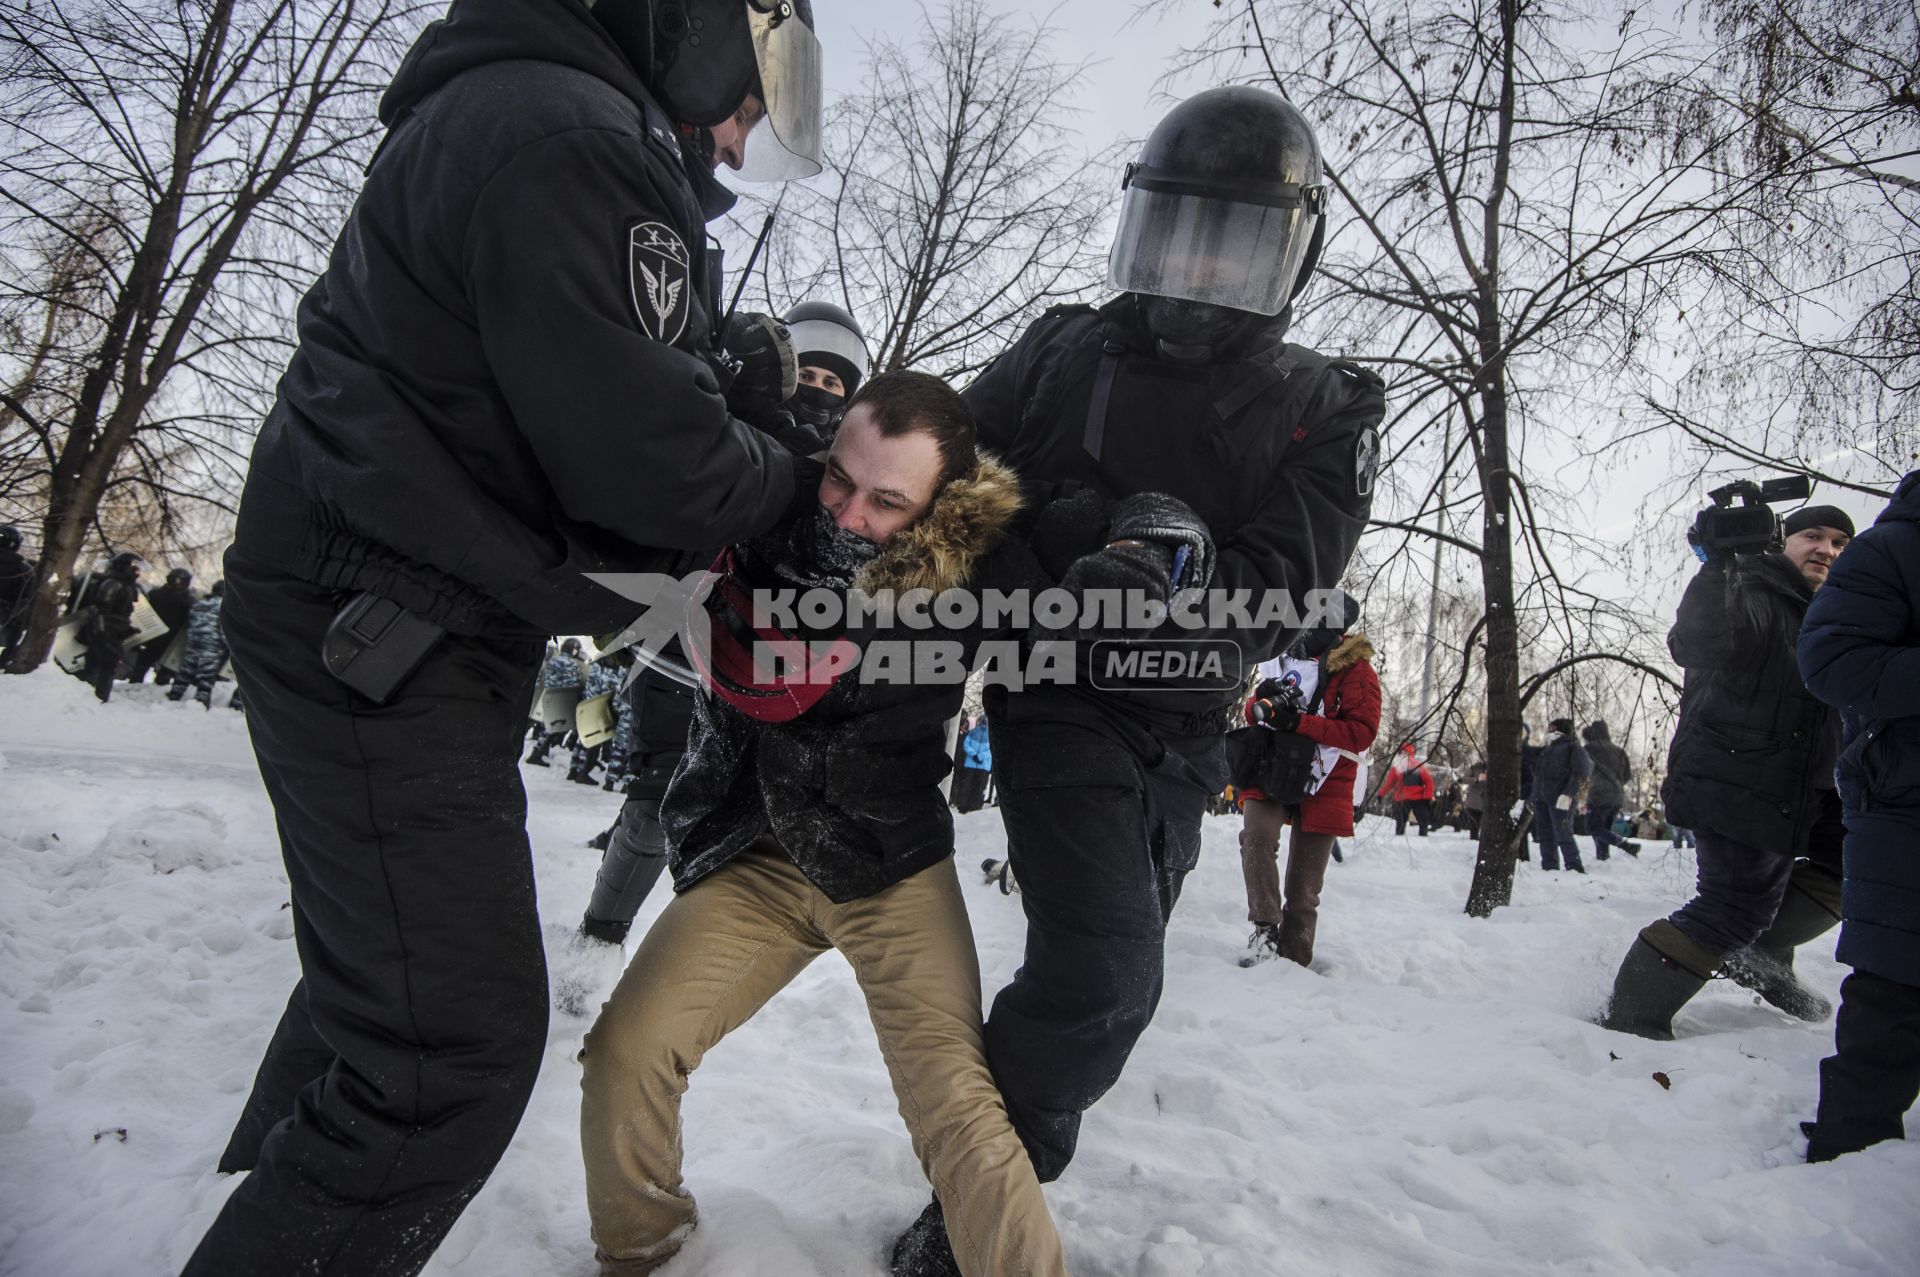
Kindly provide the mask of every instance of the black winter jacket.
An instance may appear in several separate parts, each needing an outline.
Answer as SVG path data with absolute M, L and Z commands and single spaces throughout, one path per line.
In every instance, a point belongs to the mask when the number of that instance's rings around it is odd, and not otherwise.
M 1050 310 L 965 390 L 983 445 L 998 452 L 1023 480 L 1042 492 L 1071 482 L 1091 487 L 1109 499 L 1152 490 L 1178 497 L 1202 517 L 1216 542 L 1215 590 L 1248 591 L 1255 607 L 1267 589 L 1303 593 L 1336 586 L 1365 526 L 1370 507 L 1385 389 L 1374 374 L 1284 342 L 1284 322 L 1276 321 L 1249 334 L 1217 364 L 1191 367 L 1160 358 L 1132 294 L 1098 307 L 1074 306 Z M 1257 629 L 1185 630 L 1168 623 L 1160 636 L 1177 641 L 1224 638 L 1236 641 L 1241 665 L 1234 686 L 1226 691 L 1157 689 L 1111 693 L 1132 717 L 1169 732 L 1212 731 L 1224 706 L 1237 707 L 1246 671 L 1284 649 L 1300 630 L 1276 622 Z
M 13 618 L 16 611 L 24 609 L 28 587 L 31 582 L 35 564 L 21 556 L 17 550 L 0 549 L 0 629 Z
M 729 413 L 708 358 L 713 286 L 703 223 L 731 202 L 702 163 L 683 155 L 677 134 L 628 61 L 578 0 L 454 0 L 448 18 L 429 27 L 409 53 L 380 107 L 389 131 L 325 271 L 299 307 L 299 344 L 256 446 L 238 520 L 236 553 L 324 586 L 377 591 L 451 629 L 594 633 L 620 628 L 636 609 L 582 572 L 669 570 L 668 548 L 705 548 L 763 531 L 788 509 L 795 487 L 793 457 Z
M 1844 922 L 1838 954 L 1842 962 L 1906 984 L 1920 986 L 1920 471 L 1907 475 L 1890 506 L 1835 560 L 1828 580 L 1809 607 L 1799 641 L 1799 666 L 1811 691 L 1842 712 L 1846 738 L 1836 774 L 1846 820 Z
M 135 632 L 131 617 L 140 596 L 135 577 L 128 571 L 109 571 L 86 588 L 81 605 L 92 609 L 92 614 L 83 626 L 81 638 L 90 645 L 115 647 L 120 645 Z
M 1803 855 L 1816 812 L 1815 789 L 1831 789 L 1838 748 L 1838 716 L 1808 691 L 1795 664 L 1794 650 L 1813 590 L 1784 554 L 1740 555 L 1730 564 L 1704 564 L 1687 588 L 1668 638 L 1669 653 L 1685 670 L 1679 717 L 1670 746 L 1663 793 L 1668 820 L 1684 829 L 1703 829 L 1779 855 Z
M 951 812 L 937 785 L 952 767 L 944 726 L 962 707 L 963 683 L 862 681 L 859 669 L 841 675 L 827 694 L 797 719 L 782 723 L 756 721 L 705 689 L 696 694 L 692 732 L 660 809 L 676 891 L 687 890 L 770 832 L 811 882 L 836 903 L 871 895 L 946 858 L 954 850 Z M 984 456 L 977 479 L 948 483 L 923 521 L 895 536 L 855 579 L 861 590 L 1032 589 L 1045 585 L 1041 570 L 1025 544 L 1007 535 L 1020 508 L 1019 486 L 1010 472 Z M 960 632 L 935 623 L 931 628 L 861 628 L 856 639 L 870 655 L 879 642 L 955 642 L 971 661 L 982 641 L 997 636 L 978 626 Z M 791 554 L 796 520 L 789 520 L 737 550 L 742 564 L 769 563 Z
M 1543 747 L 1534 764 L 1532 798 L 1536 801 L 1552 803 L 1563 795 L 1574 796 L 1593 770 L 1592 760 L 1581 744 L 1570 736 L 1555 736 Z
M 1597 723 L 1591 739 L 1586 739 L 1585 746 L 1592 765 L 1588 796 L 1589 808 L 1619 810 L 1626 805 L 1627 787 L 1632 777 L 1632 765 L 1626 751 L 1612 741 L 1605 723 Z

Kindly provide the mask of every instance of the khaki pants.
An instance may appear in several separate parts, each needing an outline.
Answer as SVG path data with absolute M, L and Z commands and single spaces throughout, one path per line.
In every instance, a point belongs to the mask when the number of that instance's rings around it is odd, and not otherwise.
M 1327 834 L 1305 834 L 1295 825 L 1290 838 L 1285 878 L 1284 904 L 1278 861 L 1279 834 L 1289 821 L 1284 805 L 1266 800 L 1250 800 L 1245 803 L 1240 843 L 1249 919 L 1257 926 L 1278 926 L 1278 954 L 1303 966 L 1310 964 L 1317 927 L 1317 911 L 1335 836 Z
M 604 1274 L 648 1274 L 677 1252 L 697 1221 L 694 1201 L 682 1182 L 680 1099 L 705 1053 L 831 947 L 844 953 L 863 991 L 913 1147 L 942 1204 L 958 1264 L 966 1277 L 1055 1277 L 1066 1273 L 1060 1244 L 1028 1156 L 1014 1132 L 984 1058 L 977 956 L 951 858 L 867 898 L 835 905 L 777 851 L 760 845 L 675 899 L 652 927 L 585 1041 L 581 1129 L 592 1232 Z

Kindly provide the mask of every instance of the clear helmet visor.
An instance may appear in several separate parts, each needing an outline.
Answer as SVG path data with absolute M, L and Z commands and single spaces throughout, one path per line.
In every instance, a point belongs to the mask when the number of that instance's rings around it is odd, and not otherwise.
M 1271 316 L 1285 308 L 1310 247 L 1318 214 L 1300 205 L 1282 206 L 1242 202 L 1211 196 L 1147 189 L 1136 183 L 1127 188 L 1109 261 L 1108 282 L 1119 291 L 1183 299 Z
M 755 182 L 781 181 L 812 176 L 821 172 L 822 106 L 822 49 L 815 35 L 787 0 L 761 0 L 772 12 L 762 12 L 759 3 L 749 3 L 749 33 L 756 60 L 765 113 L 748 136 L 739 178 Z
M 864 378 L 869 369 L 869 355 L 863 342 L 853 333 L 839 324 L 824 320 L 808 319 L 790 323 L 788 327 L 792 346 L 801 365 L 807 366 L 806 355 L 818 352 L 839 357 L 851 365 L 859 376 Z

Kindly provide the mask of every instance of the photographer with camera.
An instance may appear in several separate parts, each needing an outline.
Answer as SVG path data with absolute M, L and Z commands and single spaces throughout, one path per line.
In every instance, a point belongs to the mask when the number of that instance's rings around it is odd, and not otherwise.
M 1765 502 L 1806 493 L 1804 482 L 1740 483 L 1718 491 L 1689 534 L 1703 563 L 1680 603 L 1667 647 L 1686 674 L 1663 793 L 1670 819 L 1697 834 L 1697 892 L 1681 910 L 1642 929 L 1619 969 L 1602 1026 L 1651 1038 L 1671 1039 L 1671 1018 L 1743 948 L 1741 979 L 1783 1010 L 1807 1019 L 1825 1018 L 1826 1004 L 1764 958 L 1767 941 L 1790 948 L 1833 925 L 1842 826 L 1833 778 L 1838 746 L 1838 716 L 1806 689 L 1795 662 L 1795 645 L 1810 601 L 1854 531 L 1847 514 L 1831 506 L 1802 507 L 1781 523 Z
M 1338 837 L 1351 837 L 1359 766 L 1379 730 L 1381 687 L 1370 661 L 1375 651 L 1365 634 L 1353 631 L 1359 615 L 1359 602 L 1348 594 L 1339 623 L 1306 632 L 1284 656 L 1260 666 L 1261 679 L 1244 711 L 1250 730 L 1237 736 L 1242 747 L 1234 780 L 1244 799 L 1240 847 L 1252 933 L 1240 965 L 1247 968 L 1279 956 L 1303 966 L 1311 964 L 1320 892 Z M 1279 835 L 1287 824 L 1293 825 L 1284 878 L 1284 900 L 1278 861 Z

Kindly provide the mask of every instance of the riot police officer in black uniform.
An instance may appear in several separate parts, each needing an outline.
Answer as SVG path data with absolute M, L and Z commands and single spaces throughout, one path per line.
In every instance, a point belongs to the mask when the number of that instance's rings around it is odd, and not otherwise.
M 712 172 L 722 162 L 753 178 L 818 172 L 819 53 L 807 0 L 458 0 L 409 52 L 380 109 L 388 132 L 328 265 L 299 308 L 299 343 L 256 446 L 227 563 L 224 626 L 248 701 L 249 727 L 281 833 L 302 970 L 221 1167 L 250 1170 L 187 1265 L 189 1275 L 417 1273 L 505 1150 L 531 1091 L 546 1041 L 547 987 L 516 753 L 547 635 L 612 632 L 638 608 L 584 574 L 664 571 L 680 552 L 754 535 L 815 494 L 820 472 L 738 418 L 726 396 L 738 365 L 714 352 L 718 261 L 704 228 L 733 202 Z
M 795 305 L 785 317 L 796 357 L 799 384 L 787 406 L 799 423 L 817 432 L 829 444 L 844 414 L 845 405 L 867 376 L 871 360 L 863 331 L 852 314 L 830 302 L 810 301 Z
M 1078 491 L 1040 516 L 1033 545 L 1063 583 L 1147 582 L 1164 599 L 1181 564 L 1178 533 L 1197 515 L 1217 549 L 1214 590 L 1301 594 L 1335 587 L 1367 521 L 1385 397 L 1375 375 L 1284 341 L 1290 303 L 1310 278 L 1324 233 L 1326 188 L 1312 131 L 1294 107 L 1262 89 L 1210 89 L 1180 104 L 1157 126 L 1128 174 L 1108 279 L 1122 294 L 1104 305 L 1057 308 L 1044 316 L 966 390 L 981 440 L 1033 484 Z M 1162 993 L 1164 931 L 1185 874 L 1196 862 L 1205 803 L 1227 783 L 1220 724 L 1246 669 L 1284 649 L 1302 628 L 1281 618 L 1250 628 L 1229 615 L 1230 628 L 1157 631 L 1155 638 L 1232 640 L 1238 666 L 1206 690 L 1152 684 L 1111 691 L 1087 685 L 987 689 L 987 713 L 1010 858 L 1030 927 L 1022 967 L 994 1001 L 986 1027 L 988 1059 L 1042 1181 L 1058 1178 L 1072 1157 L 1083 1112 L 1113 1085 Z M 895 1247 L 894 1272 L 914 1275 L 952 1272 L 936 1201 Z M 1081 643 L 1081 673 L 1100 658 Z M 1169 506 L 1139 496 L 1150 492 L 1178 499 Z

